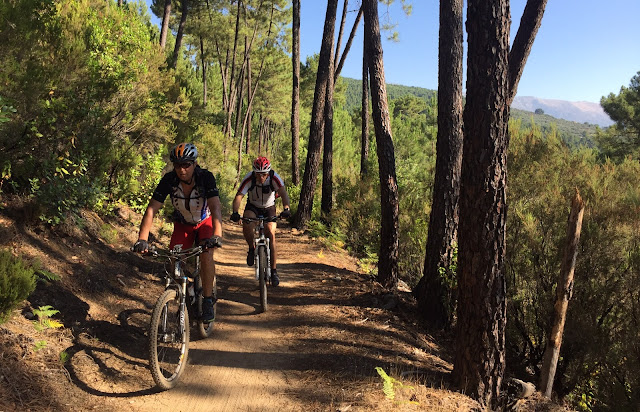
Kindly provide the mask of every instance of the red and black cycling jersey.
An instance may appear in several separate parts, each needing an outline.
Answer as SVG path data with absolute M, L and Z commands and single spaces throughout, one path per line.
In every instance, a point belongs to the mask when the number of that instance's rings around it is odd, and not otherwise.
M 163 203 L 168 194 L 175 209 L 172 216 L 175 222 L 194 225 L 199 223 L 210 216 L 210 211 L 208 206 L 207 199 L 220 195 L 217 187 L 215 178 L 211 172 L 196 165 L 194 172 L 195 185 L 187 199 L 180 184 L 180 181 L 175 171 L 171 171 L 163 176 L 153 193 L 151 198 Z

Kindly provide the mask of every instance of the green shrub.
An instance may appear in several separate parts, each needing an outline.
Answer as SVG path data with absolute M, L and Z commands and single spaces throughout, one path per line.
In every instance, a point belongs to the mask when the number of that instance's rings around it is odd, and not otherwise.
M 18 306 L 22 300 L 26 299 L 29 295 L 35 289 L 36 281 L 34 270 L 23 262 L 22 259 L 15 257 L 7 250 L 0 250 L 0 324 L 8 319 L 10 312 Z

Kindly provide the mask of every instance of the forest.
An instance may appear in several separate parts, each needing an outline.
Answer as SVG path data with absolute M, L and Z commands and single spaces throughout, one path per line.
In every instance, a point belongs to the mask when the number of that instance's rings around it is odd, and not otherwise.
M 179 142 L 194 142 L 200 153 L 199 163 L 215 174 L 225 215 L 229 216 L 236 186 L 257 155 L 267 156 L 286 182 L 294 215 L 291 223 L 335 247 L 345 248 L 391 292 L 401 280 L 411 287 L 424 313 L 425 327 L 446 331 L 461 349 L 473 346 L 474 332 L 462 337 L 464 326 L 477 325 L 472 310 L 484 300 L 497 302 L 481 329 L 496 332 L 496 341 L 470 351 L 497 360 L 494 369 L 457 357 L 452 380 L 471 384 L 459 386 L 488 406 L 496 401 L 505 375 L 539 384 L 554 322 L 554 305 L 563 294 L 569 302 L 552 390 L 556 400 L 583 411 L 637 411 L 640 404 L 640 83 L 640 73 L 629 73 L 630 83 L 600 100 L 615 125 L 605 129 L 510 112 L 507 98 L 491 116 L 493 124 L 474 124 L 473 113 L 487 99 L 499 99 L 489 82 L 468 85 L 463 107 L 461 93 L 429 90 L 384 84 L 384 68 L 377 61 L 380 33 L 375 0 L 351 1 L 357 17 L 347 25 L 338 0 L 328 0 L 324 42 L 315 57 L 299 61 L 299 0 L 155 0 L 150 11 L 144 1 L 102 0 L 5 0 L 0 5 L 0 198 L 19 197 L 25 201 L 25 219 L 50 225 L 80 224 L 80 211 L 88 209 L 107 216 L 123 204 L 142 212 L 158 180 L 170 167 L 168 149 Z M 581 197 L 584 209 L 570 285 L 562 291 L 559 279 L 569 238 L 567 223 L 576 192 Z M 456 177 L 440 160 L 453 155 L 454 143 L 443 142 L 444 127 L 457 128 L 461 147 L 464 121 L 464 148 L 458 147 L 462 165 Z M 340 60 L 364 59 L 364 82 L 340 77 Z M 366 56 L 348 55 L 352 36 L 357 27 L 364 27 Z M 6 313 L 5 301 L 17 295 L 6 282 L 0 282 L 0 320 Z M 486 158 L 471 160 L 475 147 L 492 147 L 495 163 L 481 164 Z M 498 262 L 483 275 L 470 270 L 486 262 Z M 443 185 L 455 186 L 463 183 L 456 196 L 441 192 Z M 451 213 L 441 210 L 446 199 L 455 199 Z M 484 143 L 471 140 L 474 132 L 489 136 Z M 495 167 L 496 185 L 482 171 Z M 471 23 L 469 46 L 472 60 L 475 40 Z M 497 229 L 493 234 L 482 233 L 482 222 Z M 151 13 L 162 19 L 162 28 L 151 23 Z M 448 242 L 444 249 L 429 245 L 430 241 Z M 483 253 L 483 242 L 491 243 L 492 253 Z M 505 48 L 496 61 L 508 61 Z M 461 110 L 452 117 L 455 100 Z M 493 195 L 490 205 L 482 193 Z M 446 35 L 441 31 L 441 54 Z M 478 5 L 475 14 L 488 13 Z

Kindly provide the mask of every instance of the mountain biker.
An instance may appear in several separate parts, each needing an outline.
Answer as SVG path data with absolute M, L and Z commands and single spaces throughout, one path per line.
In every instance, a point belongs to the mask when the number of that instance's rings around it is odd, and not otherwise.
M 174 227 L 169 246 L 172 250 L 176 244 L 182 244 L 184 249 L 191 247 L 197 235 L 200 244 L 207 248 L 201 255 L 203 290 L 202 322 L 211 323 L 214 319 L 213 283 L 215 276 L 215 267 L 212 248 L 222 246 L 221 204 L 215 178 L 211 172 L 200 167 L 197 163 L 198 151 L 192 143 L 180 143 L 170 151 L 170 158 L 174 169 L 163 176 L 152 195 L 140 226 L 138 240 L 133 247 L 134 252 L 148 253 L 148 239 L 154 217 L 163 205 L 168 194 L 174 207 L 173 215 Z
M 243 196 L 249 194 L 243 217 L 248 218 L 254 218 L 258 216 L 271 217 L 277 216 L 275 203 L 277 195 L 281 197 L 284 209 L 280 216 L 284 218 L 290 217 L 290 202 L 283 179 L 272 169 L 269 160 L 265 157 L 257 157 L 253 163 L 253 170 L 245 175 L 233 201 L 232 208 L 231 220 L 237 223 L 240 219 L 239 210 Z M 275 231 L 277 222 L 265 222 L 265 235 L 270 239 L 271 277 L 272 286 L 278 286 L 280 281 L 277 273 Z M 251 266 L 254 264 L 255 252 L 253 235 L 257 222 L 243 222 L 243 233 L 249 248 L 247 256 L 247 265 Z

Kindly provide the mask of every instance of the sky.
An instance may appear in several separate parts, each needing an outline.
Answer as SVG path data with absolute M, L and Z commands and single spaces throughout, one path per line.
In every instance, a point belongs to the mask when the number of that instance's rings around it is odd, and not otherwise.
M 640 69 L 640 0 L 549 0 L 538 32 L 518 87 L 518 96 L 533 96 L 538 98 L 599 103 L 601 97 L 611 93 L 618 94 L 622 86 L 629 87 L 630 80 Z M 405 15 L 400 5 L 400 0 L 396 0 L 392 6 L 379 5 L 380 24 L 393 23 L 398 34 L 398 41 L 388 41 L 383 33 L 383 59 L 386 82 L 435 90 L 437 86 L 438 68 L 438 24 L 439 4 L 437 0 L 408 0 L 413 6 L 411 15 Z M 322 0 L 301 0 L 301 60 L 320 51 L 327 2 Z M 362 79 L 362 20 L 341 74 L 341 76 Z M 511 42 L 515 36 L 526 0 L 511 0 Z M 342 43 L 343 48 L 356 15 L 360 0 L 350 0 L 347 21 Z M 343 1 L 339 1 L 337 27 L 342 13 Z

